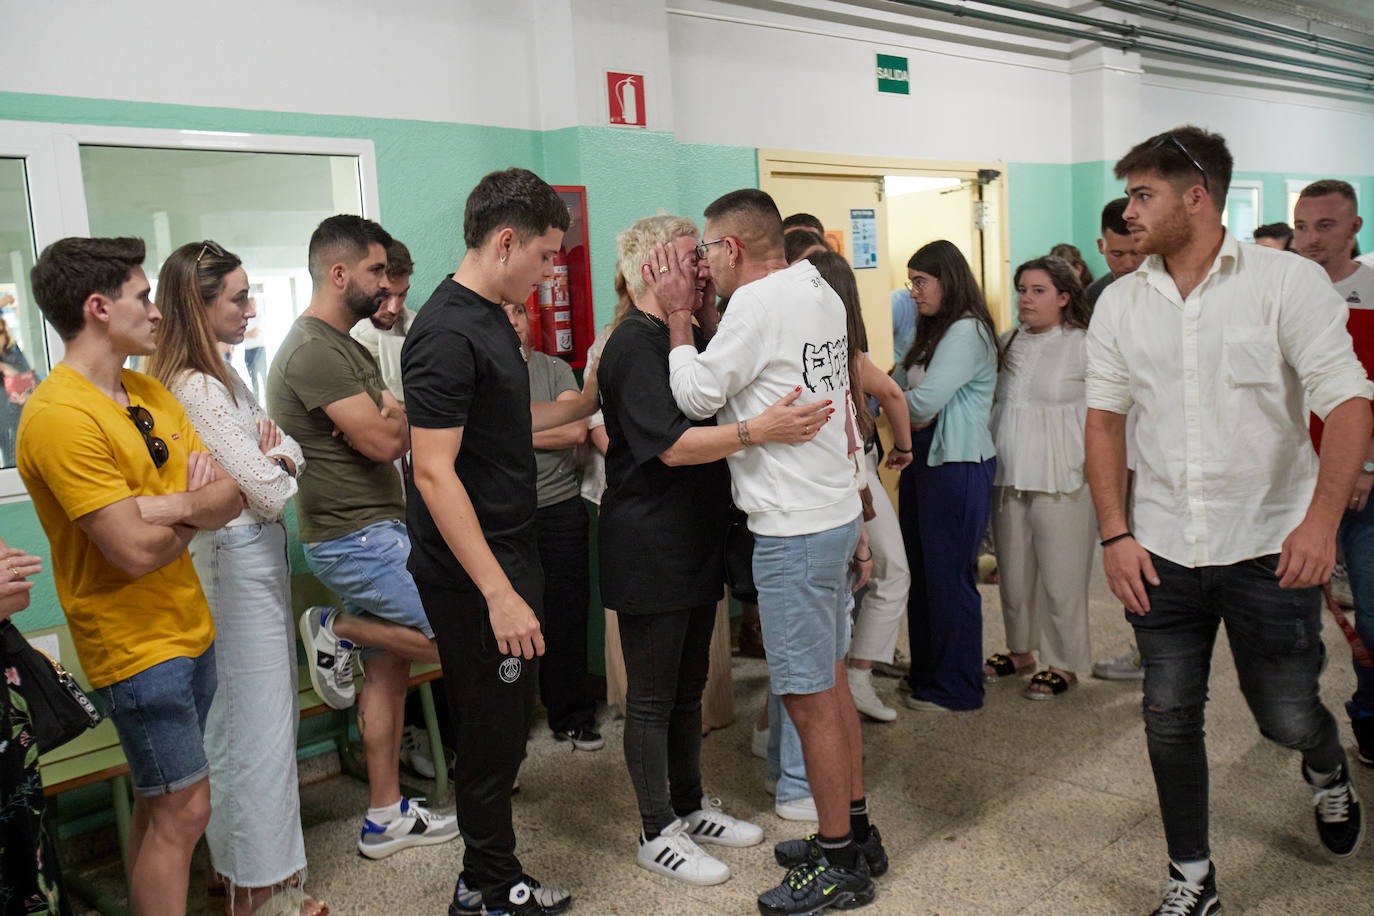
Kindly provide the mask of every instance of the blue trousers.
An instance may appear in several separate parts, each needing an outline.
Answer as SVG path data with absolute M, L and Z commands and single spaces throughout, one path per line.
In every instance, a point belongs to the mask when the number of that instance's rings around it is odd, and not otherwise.
M 1374 652 L 1374 498 L 1370 499 L 1362 512 L 1346 511 L 1339 533 L 1355 604 L 1355 626 L 1366 647 Z M 1355 663 L 1356 690 L 1346 707 L 1352 721 L 1374 717 L 1374 669 L 1362 667 Z
M 911 575 L 908 603 L 909 644 L 911 659 L 910 684 L 913 696 L 957 711 L 981 708 L 984 692 L 981 599 L 976 586 L 977 553 L 988 523 L 990 492 L 997 462 L 992 458 L 979 462 L 950 462 L 933 467 L 926 464 L 935 426 L 913 433 L 913 462 L 901 474 L 899 485 L 899 518 Z

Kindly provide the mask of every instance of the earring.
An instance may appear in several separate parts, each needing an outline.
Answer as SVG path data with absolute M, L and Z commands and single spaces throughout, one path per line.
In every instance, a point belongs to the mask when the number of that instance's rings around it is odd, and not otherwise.
M 500 256 L 500 263 L 503 264 L 505 263 L 507 259 L 505 255 Z
M 729 261 L 729 266 L 731 269 L 735 269 L 736 265 L 734 260 L 733 259 Z

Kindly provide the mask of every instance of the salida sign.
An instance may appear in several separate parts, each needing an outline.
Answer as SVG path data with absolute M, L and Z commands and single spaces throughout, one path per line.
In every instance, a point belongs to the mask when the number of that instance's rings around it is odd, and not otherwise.
M 876 66 L 877 88 L 880 93 L 909 94 L 909 79 L 908 58 L 889 55 L 878 53 L 876 57 Z

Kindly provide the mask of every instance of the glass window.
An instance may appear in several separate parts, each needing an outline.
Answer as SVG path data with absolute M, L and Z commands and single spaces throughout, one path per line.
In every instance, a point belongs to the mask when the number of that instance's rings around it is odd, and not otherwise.
M 29 284 L 29 272 L 35 260 L 34 238 L 25 163 L 23 158 L 0 158 L 0 371 L 4 379 L 4 390 L 0 394 L 0 466 L 13 468 L 15 438 L 23 402 L 47 365 L 46 339 L 43 319 L 32 299 Z
M 306 260 L 309 238 L 321 219 L 340 213 L 362 214 L 363 205 L 358 156 L 84 145 L 79 148 L 90 236 L 137 236 L 147 241 L 148 251 L 144 267 L 156 292 L 158 270 L 174 249 L 188 242 L 211 239 L 243 259 L 259 317 L 250 325 L 248 338 L 231 353 L 231 362 L 261 399 L 266 369 L 295 318 L 308 306 L 312 289 Z
M 1260 223 L 1260 188 L 1256 186 L 1247 186 L 1235 181 L 1228 191 L 1223 221 L 1234 237 L 1242 242 L 1253 242 L 1253 231 Z

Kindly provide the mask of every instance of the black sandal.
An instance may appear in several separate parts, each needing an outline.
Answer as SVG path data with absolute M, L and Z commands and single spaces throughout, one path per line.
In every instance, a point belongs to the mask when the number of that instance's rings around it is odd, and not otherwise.
M 1008 655 L 1001 653 L 996 653 L 985 659 L 985 666 L 992 669 L 993 674 L 984 673 L 984 681 L 989 684 L 999 682 L 1002 678 L 1012 677 L 1032 666 L 1028 665 L 1018 668 Z
M 1030 683 L 1025 692 L 1026 698 L 1033 700 L 1047 700 L 1055 698 L 1066 691 L 1071 686 L 1069 681 L 1059 674 L 1047 669 L 1037 673 L 1031 678 Z M 1036 684 L 1050 689 L 1048 693 L 1031 689 Z

